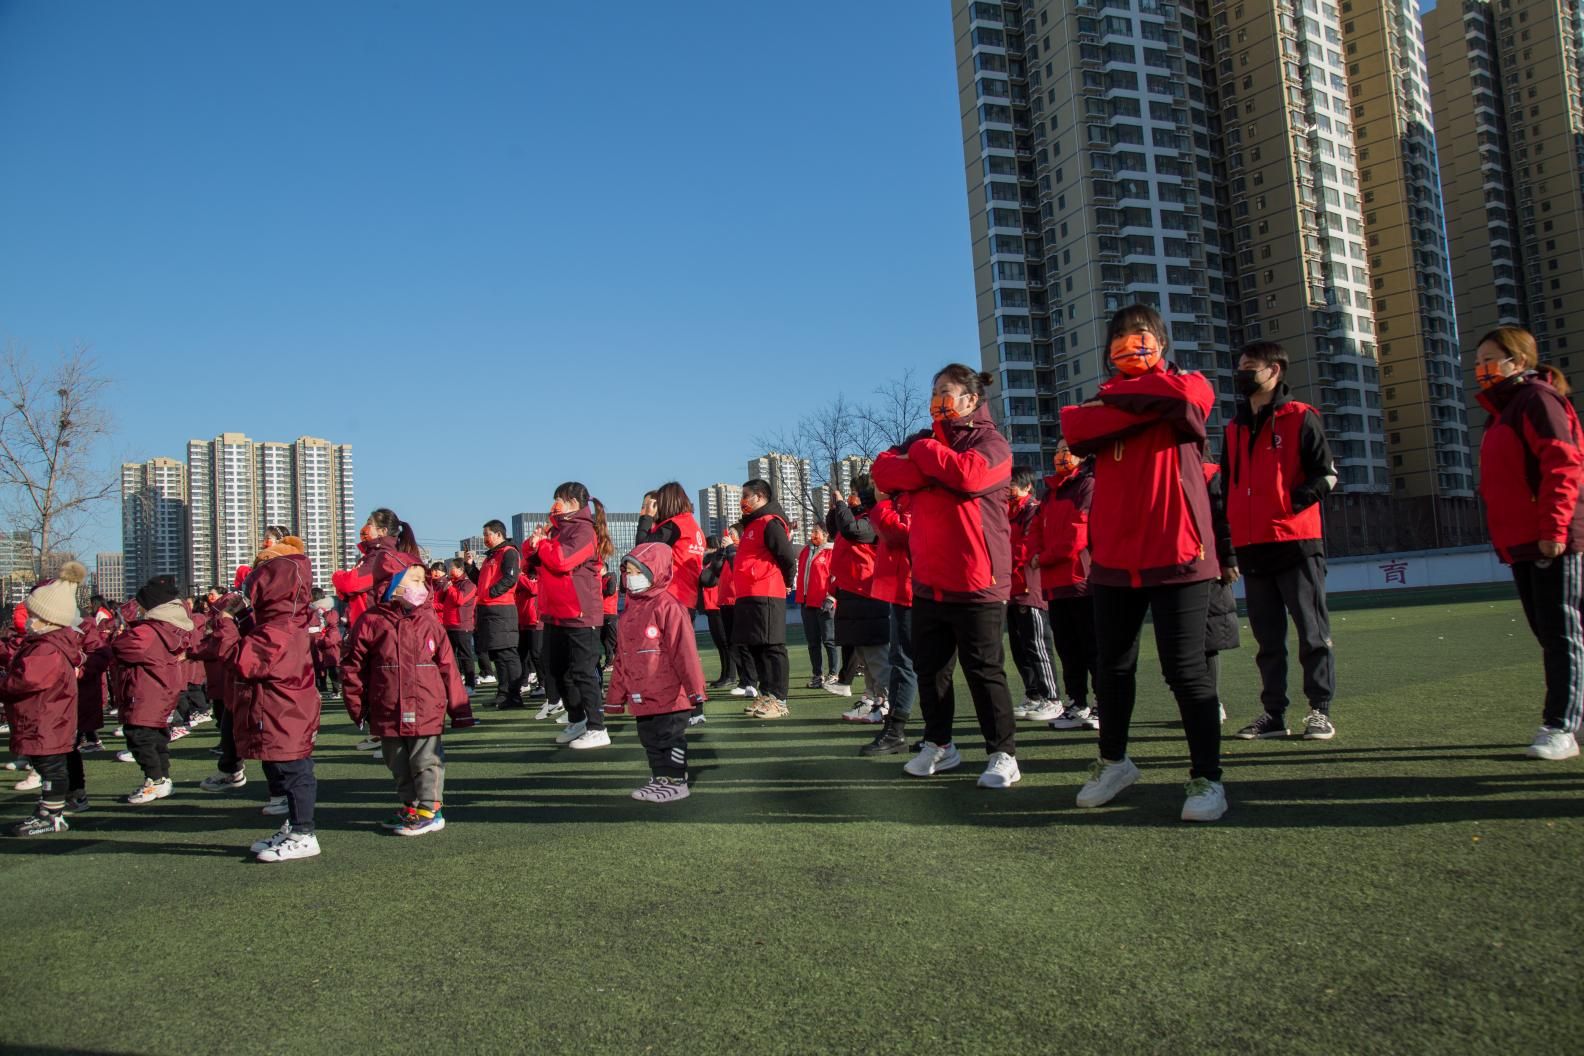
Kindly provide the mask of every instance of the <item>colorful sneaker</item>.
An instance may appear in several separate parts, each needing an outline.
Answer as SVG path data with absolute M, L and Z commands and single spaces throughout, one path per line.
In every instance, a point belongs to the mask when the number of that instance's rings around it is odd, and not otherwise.
M 412 837 L 425 835 L 443 830 L 446 824 L 442 811 L 437 811 L 430 813 L 418 810 L 413 810 L 406 824 L 394 830 L 396 835 L 404 837 Z
M 261 814 L 272 816 L 284 816 L 289 815 L 290 811 L 288 797 L 283 795 L 280 796 L 271 796 L 266 804 L 261 810 Z
M 286 822 L 273 834 L 252 843 L 249 849 L 255 855 L 267 849 L 272 848 L 287 839 L 291 831 L 290 823 Z
M 577 750 L 584 750 L 605 747 L 611 744 L 609 732 L 604 729 L 585 729 L 584 732 L 568 743 L 568 747 Z
M 852 687 L 850 683 L 844 683 L 838 680 L 827 680 L 824 684 L 822 688 L 831 694 L 843 697 L 850 697 L 852 694 Z
M 953 742 L 943 746 L 924 742 L 917 755 L 904 765 L 904 772 L 912 776 L 925 777 L 955 768 L 963 762 Z
M 1289 733 L 1284 717 L 1267 712 L 1263 712 L 1244 727 L 1236 732 L 1235 736 L 1241 739 L 1279 739 L 1288 737 Z
M 404 805 L 399 807 L 393 815 L 379 823 L 382 828 L 393 831 L 397 831 L 405 827 L 416 813 L 415 808 L 410 805 Z
M 317 856 L 321 852 L 315 833 L 306 833 L 290 832 L 284 840 L 259 852 L 257 856 L 257 861 L 270 863 L 286 861 Z
M 9 831 L 12 836 L 19 837 L 39 836 L 68 830 L 69 826 L 64 816 L 60 813 L 48 812 L 40 808 L 35 814 L 11 826 Z
M 191 731 L 188 726 L 180 725 L 170 727 L 170 742 L 174 742 L 189 736 Z
M 1227 812 L 1228 806 L 1223 785 L 1204 778 L 1195 778 L 1186 783 L 1185 789 L 1186 797 L 1181 815 L 1182 821 L 1206 822 L 1218 820 Z
M 1121 761 L 1111 762 L 1101 759 L 1092 764 L 1089 771 L 1089 778 L 1077 794 L 1076 805 L 1082 808 L 1098 807 L 1112 800 L 1115 796 L 1138 780 L 1141 775 L 1139 769 L 1125 756 Z
M 17 791 L 29 791 L 39 789 L 42 785 L 42 778 L 40 773 L 34 769 L 29 769 L 23 779 L 12 786 Z
M 1021 774 L 1015 757 L 1005 752 L 996 752 L 989 757 L 988 765 L 977 781 L 978 786 L 983 788 L 1002 789 L 1007 788 L 1021 780 Z
M 171 795 L 173 790 L 172 781 L 168 778 L 157 781 L 147 778 L 139 789 L 125 797 L 125 803 L 132 805 L 143 805 Z
M 1036 707 L 1031 708 L 1023 717 L 1029 721 L 1036 721 L 1051 722 L 1061 717 L 1065 711 L 1060 701 L 1044 700 L 1038 702 Z
M 233 773 L 219 771 L 199 782 L 199 789 L 208 792 L 225 792 L 244 787 L 247 783 L 245 769 L 240 769 Z
M 667 803 L 687 798 L 690 794 L 689 787 L 685 779 L 665 777 L 653 777 L 647 784 L 633 791 L 630 795 L 632 799 L 652 803 Z
M 188 729 L 214 721 L 212 711 L 206 710 L 193 712 L 189 717 Z
M 1542 725 L 1526 752 L 1528 757 L 1552 761 L 1559 761 L 1578 756 L 1580 752 L 1575 735 L 1568 731 Z
M 64 805 L 63 812 L 67 815 L 75 815 L 86 813 L 90 808 L 88 797 L 85 791 L 81 791 L 76 794 L 69 796 Z
M 1069 706 L 1063 709 L 1062 715 L 1048 722 L 1050 729 L 1065 730 L 1085 728 L 1098 728 L 1098 718 L 1092 707 L 1085 705 L 1080 706 Z M 1088 725 L 1092 715 L 1094 719 L 1094 726 Z
M 786 704 L 776 697 L 765 695 L 759 699 L 758 704 L 748 713 L 752 717 L 758 719 L 777 719 L 789 716 L 789 710 Z
M 1328 740 L 1333 738 L 1336 731 L 1327 713 L 1322 712 L 1317 709 L 1311 709 L 1305 717 L 1303 731 L 1303 739 L 1310 740 Z

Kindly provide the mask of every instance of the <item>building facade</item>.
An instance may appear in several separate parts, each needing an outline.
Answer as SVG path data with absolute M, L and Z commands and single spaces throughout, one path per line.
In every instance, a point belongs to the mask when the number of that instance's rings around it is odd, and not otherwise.
M 696 514 L 702 531 L 708 536 L 722 536 L 728 526 L 740 517 L 741 486 L 719 482 L 699 490 Z
M 780 505 L 789 519 L 797 523 L 791 533 L 793 543 L 806 544 L 808 527 L 816 518 L 816 510 L 813 503 L 811 465 L 810 460 L 776 452 L 771 452 L 747 462 L 748 480 L 761 479 L 770 484 L 773 497 Z M 818 517 L 822 519 L 824 511 L 818 511 Z
M 172 576 L 182 594 L 191 594 L 192 584 L 188 540 L 189 527 L 187 466 L 173 458 L 155 458 L 143 463 L 124 463 L 121 468 L 123 564 L 122 596 L 130 598 L 142 584 L 157 576 Z
M 119 552 L 101 552 L 96 555 L 92 580 L 93 591 L 114 602 L 126 600 L 123 555 Z

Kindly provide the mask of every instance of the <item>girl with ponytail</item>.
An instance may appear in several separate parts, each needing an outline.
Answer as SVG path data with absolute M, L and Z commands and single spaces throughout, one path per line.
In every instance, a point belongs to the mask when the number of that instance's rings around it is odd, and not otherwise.
M 550 524 L 535 529 L 524 548 L 532 566 L 538 569 L 540 612 L 544 625 L 544 659 L 550 683 L 561 689 L 568 725 L 557 737 L 557 742 L 582 750 L 610 745 L 602 714 L 599 670 L 600 632 L 604 619 L 601 577 L 605 560 L 615 552 L 607 528 L 603 505 L 580 482 L 568 481 L 555 489 Z
M 362 557 L 353 569 L 335 572 L 332 577 L 332 585 L 338 594 L 347 604 L 348 633 L 372 602 L 371 592 L 377 587 L 382 587 L 412 564 L 421 564 L 421 556 L 412 527 L 389 508 L 378 508 L 370 515 L 364 527 L 358 547 Z

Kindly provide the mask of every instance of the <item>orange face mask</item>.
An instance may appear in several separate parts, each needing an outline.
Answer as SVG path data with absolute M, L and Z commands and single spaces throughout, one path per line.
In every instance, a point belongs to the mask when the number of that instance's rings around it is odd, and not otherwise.
M 1053 456 L 1053 468 L 1055 476 L 1062 477 L 1070 475 L 1078 469 L 1079 459 L 1069 451 L 1060 451 Z
M 1477 381 L 1482 389 L 1488 389 L 1504 381 L 1507 376 L 1502 374 L 1498 368 L 1501 364 L 1511 361 L 1506 359 L 1485 364 L 1476 364 L 1475 375 Z
M 1112 341 L 1109 347 L 1109 355 L 1113 366 L 1120 372 L 1131 377 L 1139 376 L 1153 370 L 1162 360 L 1162 350 L 1154 334 L 1145 332 L 1125 335 Z
M 953 420 L 963 417 L 957 409 L 957 398 L 946 394 L 937 394 L 931 399 L 930 412 L 933 421 L 946 421 Z
M 551 505 L 550 512 L 552 516 L 560 516 L 566 513 L 566 506 L 562 500 L 556 498 Z
M 367 542 L 374 538 L 373 527 L 369 524 L 365 524 L 361 530 L 360 535 L 360 541 Z

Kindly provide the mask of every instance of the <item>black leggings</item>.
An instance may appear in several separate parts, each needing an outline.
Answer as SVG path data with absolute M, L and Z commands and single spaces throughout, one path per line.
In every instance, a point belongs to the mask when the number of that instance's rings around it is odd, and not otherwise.
M 724 682 L 734 681 L 736 677 L 733 651 L 729 639 L 729 634 L 721 609 L 711 609 L 707 611 L 708 630 L 712 643 L 720 658 L 721 673 L 717 681 Z
M 1049 613 L 1055 646 L 1062 668 L 1063 687 L 1072 706 L 1083 707 L 1089 704 L 1090 680 L 1098 665 L 1098 659 L 1093 601 L 1089 595 L 1049 599 Z
M 586 722 L 588 729 L 604 729 L 604 724 L 600 692 L 599 651 L 599 628 L 570 627 L 550 624 L 545 627 L 545 664 L 550 677 L 561 693 L 570 723 Z
M 75 795 L 85 790 L 85 781 L 83 761 L 79 752 L 75 749 L 68 753 L 30 757 L 30 763 L 39 774 L 43 783 L 39 799 L 51 808 L 63 804 L 68 794 Z
M 1220 781 L 1222 772 L 1219 760 L 1220 722 L 1216 687 L 1206 662 L 1205 645 L 1210 581 L 1141 588 L 1091 585 L 1099 656 L 1095 693 L 1101 705 L 1099 746 L 1101 759 L 1117 762 L 1126 756 L 1130 723 L 1135 703 L 1139 639 L 1146 614 L 1151 616 L 1162 672 L 1176 699 L 1189 748 L 1191 777 Z
M 952 742 L 955 710 L 954 669 L 960 660 L 988 753 L 1003 752 L 1015 755 L 1015 721 L 1004 669 L 1004 632 L 1006 612 L 1005 603 L 944 603 L 916 597 L 912 614 L 913 659 L 918 681 L 920 707 L 925 721 L 924 740 L 941 746 Z

